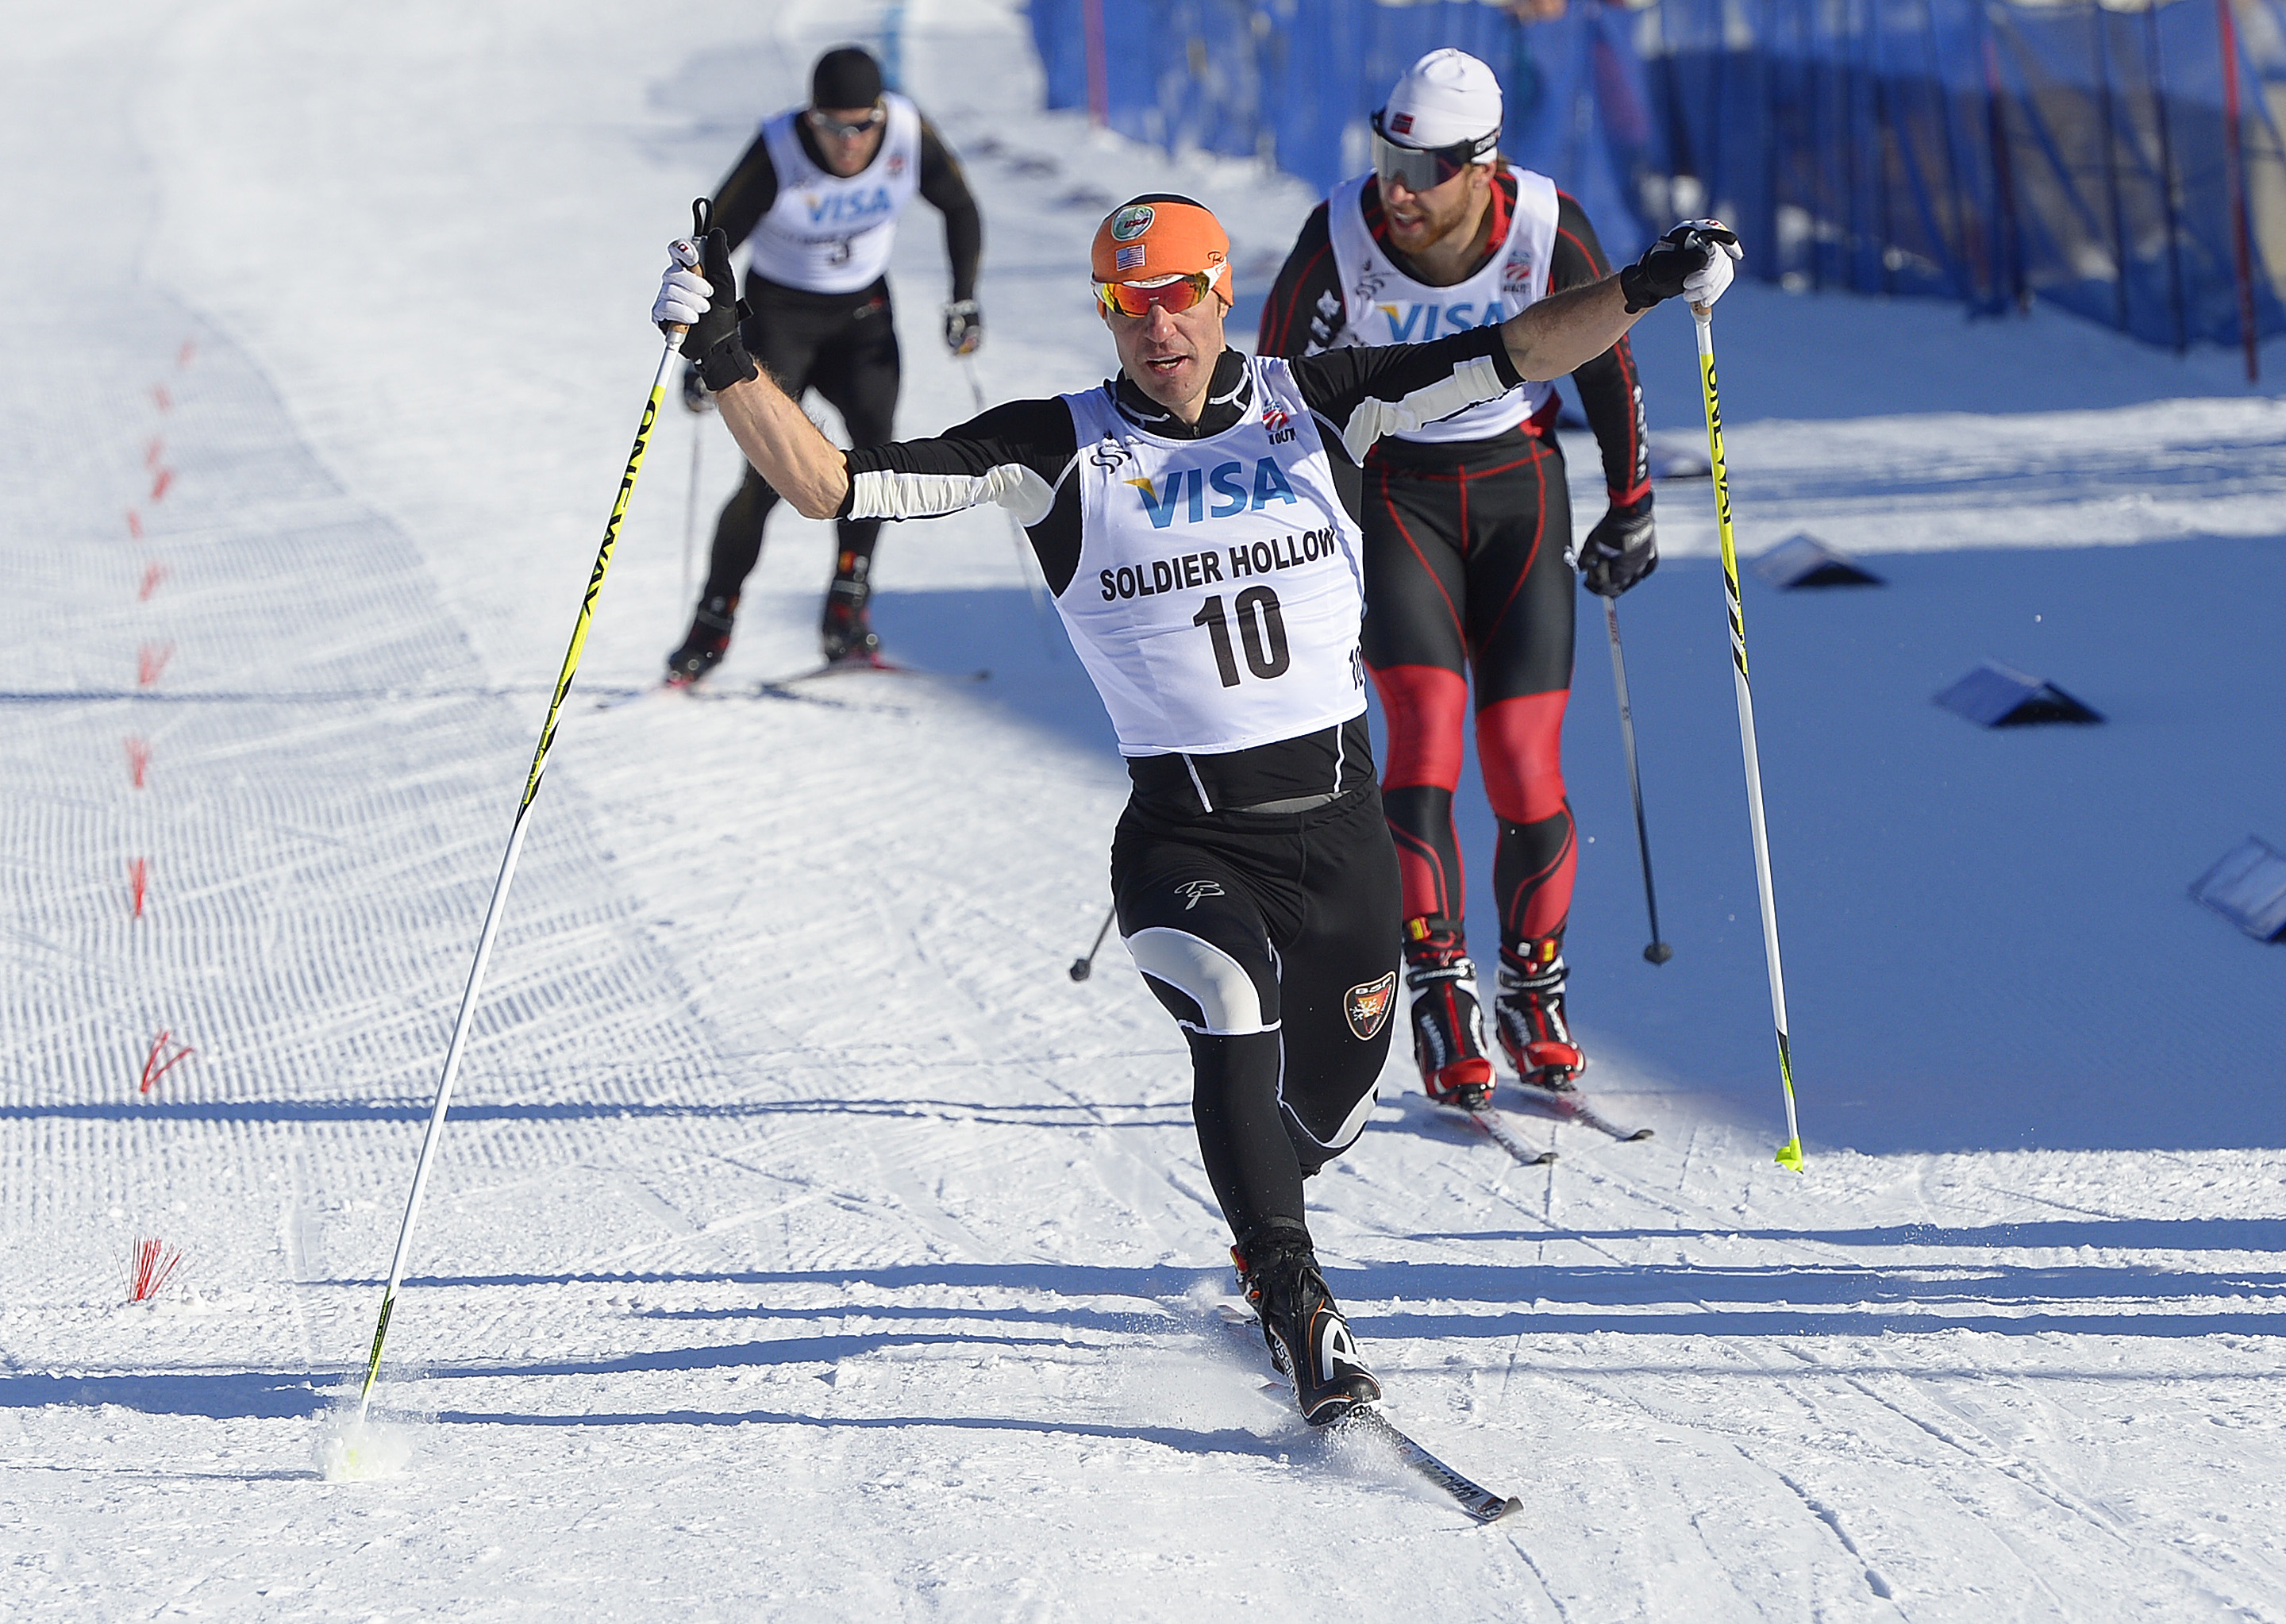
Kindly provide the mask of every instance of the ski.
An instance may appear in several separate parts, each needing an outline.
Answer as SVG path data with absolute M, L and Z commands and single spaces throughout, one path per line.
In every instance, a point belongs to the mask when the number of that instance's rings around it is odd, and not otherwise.
M 1494 1142 L 1524 1166 L 1551 1164 L 1558 1159 L 1554 1149 L 1535 1149 L 1521 1139 L 1510 1120 L 1488 1107 L 1475 1111 L 1454 1106 L 1441 1106 L 1437 1108 L 1448 1116 L 1460 1118 Z
M 1319 1439 L 1365 1437 L 1387 1445 L 1403 1466 L 1454 1501 L 1466 1515 L 1481 1525 L 1521 1508 L 1521 1500 L 1489 1490 L 1446 1463 L 1391 1422 L 1377 1405 L 1361 1405 L 1336 1421 L 1312 1431 Z M 1216 1317 L 1227 1328 L 1242 1335 L 1253 1348 L 1259 1351 L 1260 1323 L 1251 1309 L 1227 1301 L 1216 1305 Z M 1291 1393 L 1282 1372 L 1265 1385 L 1271 1391 Z
M 1522 1507 L 1520 1499 L 1488 1490 L 1443 1462 L 1392 1423 L 1376 1406 L 1361 1406 L 1328 1429 L 1335 1432 L 1354 1432 L 1383 1441 L 1392 1448 L 1402 1463 L 1425 1481 L 1452 1498 L 1467 1516 L 1479 1525 L 1490 1523 Z
M 1652 1138 L 1655 1131 L 1647 1125 L 1629 1131 L 1598 1114 L 1575 1090 L 1552 1091 L 1520 1082 L 1517 1085 L 1526 1099 L 1547 1107 L 1561 1119 L 1596 1130 L 1620 1142 L 1640 1141 Z
M 592 708 L 597 711 L 616 710 L 663 696 L 683 694 L 689 692 L 687 685 L 661 681 L 641 688 L 607 692 L 595 700 Z
M 788 697 L 787 690 L 816 680 L 850 674 L 869 673 L 978 682 L 989 681 L 993 674 L 986 667 L 950 679 L 941 673 L 891 662 L 878 656 L 845 658 L 783 677 L 764 681 L 745 695 L 725 696 L 762 698 Z

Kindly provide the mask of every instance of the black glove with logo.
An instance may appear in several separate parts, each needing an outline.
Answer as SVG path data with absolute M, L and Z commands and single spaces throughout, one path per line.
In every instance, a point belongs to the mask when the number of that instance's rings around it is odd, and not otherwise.
M 981 345 L 984 329 L 979 306 L 974 299 L 949 302 L 943 308 L 944 335 L 949 350 L 956 358 L 972 355 Z
M 1650 247 L 1637 261 L 1618 272 L 1628 313 L 1645 311 L 1664 300 L 1689 293 L 1696 303 L 1712 304 L 1730 284 L 1730 264 L 1714 264 L 1717 256 L 1734 262 L 1742 256 L 1736 234 L 1714 220 L 1694 220 L 1674 226 Z
M 1612 506 L 1590 532 L 1579 555 L 1584 584 L 1590 592 L 1614 599 L 1652 572 L 1659 559 L 1651 493 L 1647 493 L 1632 504 Z
M 731 296 L 737 286 L 725 233 L 719 227 L 708 231 L 701 242 L 700 272 L 714 292 L 706 309 L 690 324 L 681 346 L 682 353 L 696 361 L 706 389 L 718 392 L 734 383 L 757 377 L 758 368 L 739 341 L 738 322 L 751 313 L 745 300 Z

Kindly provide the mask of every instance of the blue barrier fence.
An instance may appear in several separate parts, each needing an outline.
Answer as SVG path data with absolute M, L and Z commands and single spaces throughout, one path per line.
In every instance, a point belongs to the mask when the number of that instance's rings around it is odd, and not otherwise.
M 1503 151 L 1578 195 L 1616 257 L 1678 217 L 1713 212 L 1741 229 L 1750 274 L 1794 286 L 1949 296 L 1985 311 L 2042 297 L 2148 341 L 2176 346 L 2286 331 L 2286 147 L 2273 106 L 2286 110 L 2286 0 L 2189 0 L 2115 8 L 2084 0 L 1655 0 L 1635 10 L 1576 2 L 1565 17 L 1524 25 L 1499 8 L 1460 0 L 1396 6 L 1372 0 L 1030 0 L 1052 106 L 1090 107 L 1121 132 L 1169 146 L 1260 158 L 1323 187 L 1368 162 L 1365 119 L 1410 61 L 1438 45 L 1459 45 L 1494 66 L 1508 96 Z

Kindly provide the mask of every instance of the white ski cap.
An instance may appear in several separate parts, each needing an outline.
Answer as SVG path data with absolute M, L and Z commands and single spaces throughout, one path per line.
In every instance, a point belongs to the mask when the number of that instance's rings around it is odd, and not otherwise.
M 1492 69 L 1483 61 L 1455 48 L 1442 48 L 1422 57 L 1396 82 L 1383 112 L 1382 128 L 1386 138 L 1396 143 L 1433 150 L 1478 139 L 1501 130 L 1504 109 L 1500 84 Z M 1492 163 L 1496 154 L 1488 152 L 1478 162 Z

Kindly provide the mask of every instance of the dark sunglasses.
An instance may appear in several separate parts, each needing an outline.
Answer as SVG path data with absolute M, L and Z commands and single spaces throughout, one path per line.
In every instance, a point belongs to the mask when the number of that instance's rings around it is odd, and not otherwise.
M 812 108 L 806 113 L 807 122 L 815 131 L 846 140 L 855 138 L 881 123 L 886 115 L 884 109 L 877 106 L 870 110 L 863 120 L 855 122 L 846 122 L 831 117 L 822 110 Z
M 1447 181 L 1497 148 L 1499 132 L 1433 149 L 1399 145 L 1391 139 L 1383 128 L 1383 108 L 1371 116 L 1376 174 L 1384 185 L 1396 184 L 1415 193 L 1424 193 Z

